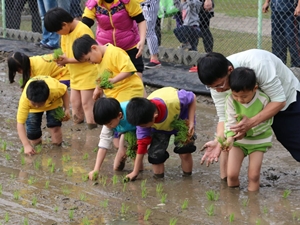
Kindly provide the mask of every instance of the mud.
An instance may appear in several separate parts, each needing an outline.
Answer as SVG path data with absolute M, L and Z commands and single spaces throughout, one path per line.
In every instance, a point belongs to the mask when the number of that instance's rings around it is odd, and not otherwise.
M 144 165 L 144 171 L 139 175 L 137 180 L 124 185 L 121 180 L 133 167 L 133 162 L 128 159 L 123 172 L 115 172 L 111 169 L 116 149 L 109 151 L 100 172 L 100 177 L 97 182 L 89 181 L 84 181 L 84 176 L 92 169 L 94 165 L 101 127 L 87 131 L 86 124 L 74 125 L 69 121 L 63 124 L 64 145 L 60 147 L 53 146 L 49 143 L 50 139 L 49 132 L 43 122 L 43 145 L 40 153 L 32 157 L 28 157 L 21 153 L 21 143 L 18 138 L 16 127 L 16 114 L 19 96 L 21 92 L 17 84 L 9 84 L 7 74 L 5 62 L 0 59 L 0 102 L 1 106 L 0 117 L 0 180 L 0 224 L 28 224 L 33 225 L 48 224 L 110 224 L 133 225 L 137 224 L 154 225 L 162 225 L 171 224 L 172 219 L 177 220 L 176 225 L 229 224 L 232 219 L 234 224 L 298 224 L 300 220 L 299 164 L 295 162 L 286 150 L 274 139 L 274 145 L 265 155 L 261 171 L 261 187 L 258 193 L 248 193 L 247 188 L 247 157 L 243 163 L 240 176 L 241 184 L 240 188 L 230 189 L 219 177 L 218 163 L 208 167 L 199 164 L 202 153 L 198 152 L 193 154 L 194 160 L 193 173 L 191 177 L 183 177 L 181 173 L 180 164 L 178 156 L 172 152 L 173 146 L 169 149 L 170 156 L 165 165 L 166 169 L 165 178 L 161 180 L 152 179 L 151 167 L 145 156 Z M 198 95 L 197 100 L 197 123 L 196 130 L 198 137 L 196 144 L 199 150 L 205 142 L 213 138 L 217 121 L 215 110 L 210 97 Z M 206 192 L 213 191 L 219 196 L 215 201 L 208 200 Z M 152 211 L 147 221 L 143 218 L 148 209 Z M 147 87 L 148 94 L 156 88 Z M 289 195 L 282 197 L 287 190 L 291 191 Z M 183 207 L 184 201 L 188 202 L 187 208 Z M 166 201 L 162 204 L 163 196 L 166 196 Z

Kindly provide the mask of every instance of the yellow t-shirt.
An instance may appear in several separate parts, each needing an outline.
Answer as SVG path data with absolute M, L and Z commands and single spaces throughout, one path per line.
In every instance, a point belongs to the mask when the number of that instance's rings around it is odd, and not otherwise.
M 125 4 L 125 8 L 128 13 L 130 17 L 134 17 L 142 13 L 142 9 L 140 5 L 141 0 L 130 0 L 128 4 Z M 84 12 L 82 17 L 86 17 L 92 19 L 93 21 L 96 17 L 96 11 L 95 7 L 90 10 L 89 8 L 85 7 Z M 102 5 L 106 8 L 109 9 L 112 4 L 113 3 L 107 3 L 103 0 L 98 0 L 98 4 L 99 6 Z M 120 0 L 114 0 L 114 2 L 118 2 Z
M 42 112 L 51 110 L 63 105 L 63 103 L 62 96 L 66 93 L 67 89 L 67 86 L 61 83 L 56 79 L 53 78 L 49 76 L 36 76 L 30 79 L 29 79 L 25 86 L 20 98 L 19 103 L 17 114 L 17 122 L 23 124 L 26 122 L 28 115 L 29 112 L 32 113 Z M 30 83 L 36 80 L 44 80 L 48 86 L 50 91 L 49 96 L 44 106 L 40 108 L 35 108 L 30 104 L 30 100 L 28 99 L 26 94 L 27 88 Z
M 127 101 L 134 97 L 143 97 L 144 89 L 143 83 L 140 77 L 136 74 L 136 69 L 127 53 L 123 49 L 116 47 L 111 44 L 107 44 L 107 48 L 104 54 L 101 62 L 98 66 L 98 74 L 103 74 L 104 70 L 108 70 L 112 73 L 111 77 L 115 77 L 121 72 L 132 72 L 132 75 L 112 85 L 115 86 L 111 89 L 104 89 L 104 93 L 107 97 L 111 97 L 116 99 L 120 102 Z
M 53 55 L 51 54 L 45 54 L 47 55 L 29 57 L 30 61 L 31 74 L 29 75 L 32 77 L 36 77 L 34 76 L 41 75 L 50 76 L 58 80 L 70 80 L 70 74 L 67 68 L 65 67 L 59 67 L 53 60 Z
M 87 90 L 96 88 L 95 81 L 97 74 L 97 66 L 88 62 L 84 62 L 80 63 L 65 64 L 70 73 L 70 88 L 77 90 Z M 65 55 L 69 58 L 74 58 L 72 47 L 75 40 L 85 34 L 87 34 L 94 38 L 94 35 L 91 29 L 80 21 L 79 21 L 74 30 L 70 34 L 61 36 L 61 48 Z

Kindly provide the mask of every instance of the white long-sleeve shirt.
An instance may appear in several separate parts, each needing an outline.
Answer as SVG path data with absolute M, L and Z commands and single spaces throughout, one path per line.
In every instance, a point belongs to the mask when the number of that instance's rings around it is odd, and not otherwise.
M 226 58 L 233 64 L 233 68 L 244 67 L 252 68 L 255 72 L 259 89 L 263 91 L 264 93 L 270 97 L 271 102 L 282 102 L 286 101 L 286 106 L 280 111 L 284 111 L 291 103 L 296 101 L 297 91 L 300 91 L 300 85 L 299 81 L 288 67 L 278 58 L 273 54 L 264 50 L 254 49 L 249 50 L 234 54 Z M 230 90 L 223 92 L 218 92 L 215 90 L 211 89 L 211 94 L 216 107 L 218 118 L 219 116 L 219 122 L 225 121 L 225 99 L 228 94 Z

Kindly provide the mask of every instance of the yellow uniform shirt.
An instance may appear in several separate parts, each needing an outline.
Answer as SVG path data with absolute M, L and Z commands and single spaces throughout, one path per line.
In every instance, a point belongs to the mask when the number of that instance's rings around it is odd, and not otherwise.
M 81 63 L 71 63 L 66 65 L 70 73 L 70 88 L 77 90 L 85 90 L 94 89 L 96 86 L 95 81 L 97 74 L 97 66 L 88 62 L 83 62 Z M 69 58 L 74 58 L 72 47 L 75 40 L 85 34 L 87 34 L 94 38 L 94 34 L 90 28 L 81 22 L 79 21 L 74 30 L 70 34 L 61 36 L 61 48 L 65 55 Z
M 53 78 L 49 76 L 36 76 L 30 79 L 29 79 L 25 86 L 20 98 L 19 103 L 17 114 L 17 122 L 23 124 L 26 122 L 28 115 L 29 112 L 32 113 L 42 112 L 51 110 L 63 105 L 63 103 L 62 96 L 66 93 L 67 89 L 66 85 L 61 83 L 56 79 Z M 31 105 L 30 101 L 27 97 L 26 93 L 28 86 L 31 82 L 36 80 L 44 80 L 48 86 L 49 88 L 49 96 L 44 106 L 40 108 L 35 108 Z

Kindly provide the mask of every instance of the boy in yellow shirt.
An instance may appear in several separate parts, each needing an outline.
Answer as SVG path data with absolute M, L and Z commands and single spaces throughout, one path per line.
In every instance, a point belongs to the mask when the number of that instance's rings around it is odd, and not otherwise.
M 20 98 L 17 114 L 17 128 L 19 137 L 23 145 L 25 154 L 32 155 L 36 153 L 33 147 L 41 142 L 42 133 L 41 128 L 42 117 L 45 111 L 46 112 L 47 126 L 50 130 L 51 138 L 53 144 L 60 145 L 62 141 L 61 121 L 55 118 L 56 109 L 63 106 L 65 115 L 62 120 L 65 121 L 70 118 L 69 105 L 69 96 L 67 90 L 67 86 L 61 83 L 56 79 L 49 76 L 36 76 L 28 80 Z M 26 124 L 26 131 L 25 128 L 25 122 Z
M 44 22 L 45 28 L 50 32 L 56 32 L 61 35 L 61 48 L 64 54 L 63 56 L 60 56 L 57 62 L 60 66 L 66 66 L 70 73 L 71 100 L 73 121 L 76 123 L 82 123 L 85 117 L 89 130 L 97 127 L 93 117 L 93 108 L 94 102 L 92 98 L 93 92 L 96 86 L 95 82 L 97 74 L 97 69 L 96 65 L 91 64 L 88 62 L 80 63 L 74 58 L 72 48 L 73 42 L 78 38 L 85 34 L 88 34 L 94 37 L 92 30 L 80 21 L 76 20 L 67 12 L 61 8 L 52 8 L 45 15 Z

